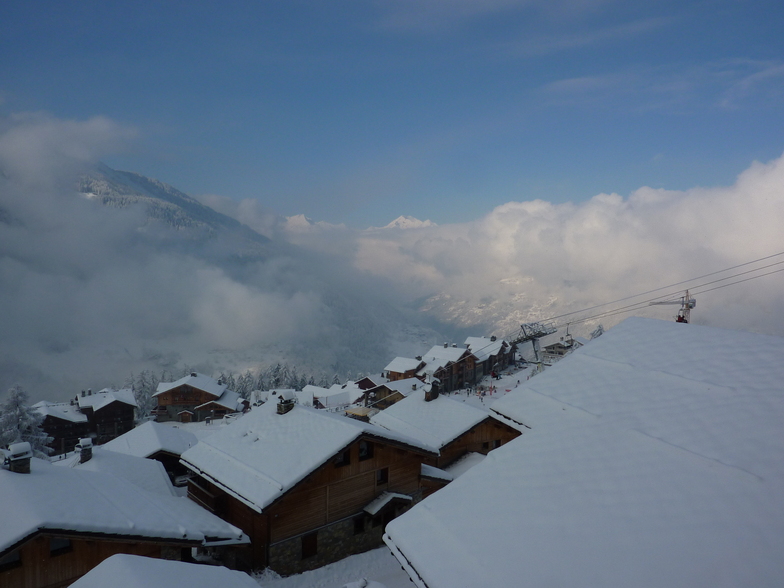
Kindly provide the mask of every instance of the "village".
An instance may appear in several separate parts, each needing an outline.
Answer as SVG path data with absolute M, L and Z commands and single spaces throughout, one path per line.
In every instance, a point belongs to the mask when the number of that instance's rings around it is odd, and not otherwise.
M 631 318 L 590 340 L 560 335 L 545 325 L 524 325 L 516 338 L 469 337 L 462 343 L 436 345 L 419 357 L 394 357 L 381 372 L 327 388 L 253 390 L 246 399 L 221 380 L 196 372 L 157 386 L 150 418 L 138 423 L 133 389 L 81 391 L 66 403 L 39 402 L 31 407 L 49 439 L 49 457 L 24 441 L 3 448 L 0 489 L 5 507 L 0 519 L 0 585 L 10 588 L 125 586 L 308 586 L 311 572 L 366 553 L 384 554 L 397 575 L 382 582 L 357 562 L 336 586 L 417 587 L 582 585 L 695 586 L 779 585 L 784 572 L 778 556 L 784 546 L 782 439 L 784 339 L 663 320 Z M 739 349 L 754 360 L 752 367 L 734 359 Z

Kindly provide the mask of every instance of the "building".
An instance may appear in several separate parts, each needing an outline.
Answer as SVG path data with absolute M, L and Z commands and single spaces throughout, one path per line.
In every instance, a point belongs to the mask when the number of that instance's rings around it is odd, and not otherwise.
M 161 463 L 174 485 L 184 485 L 186 477 L 187 470 L 180 462 L 180 455 L 199 441 L 194 434 L 174 426 L 153 422 L 146 422 L 104 445 L 104 449 L 114 452 L 157 461 Z
M 436 448 L 440 452 L 437 456 L 426 459 L 423 463 L 441 469 L 446 468 L 458 459 L 470 452 L 485 454 L 507 443 L 521 434 L 518 426 L 513 426 L 480 409 L 438 394 L 420 389 L 370 418 L 370 422 L 394 432 L 416 438 L 426 445 Z
M 425 364 L 421 357 L 414 358 L 396 357 L 384 368 L 383 377 L 390 381 L 394 381 L 413 378 L 417 373 Z
M 238 561 L 243 569 L 258 569 L 268 566 L 282 574 L 298 573 L 380 545 L 382 532 L 387 523 L 420 499 L 420 465 L 423 459 L 434 456 L 435 452 L 420 442 L 366 423 L 296 404 L 289 393 L 277 403 L 272 402 L 256 407 L 235 422 L 203 440 L 183 454 L 182 460 L 194 473 L 188 488 L 190 498 L 246 532 L 252 544 L 240 552 Z
M 169 559 L 180 559 L 189 555 L 191 548 L 248 543 L 248 539 L 241 531 L 186 499 L 149 492 L 114 475 L 79 468 L 57 467 L 47 461 L 33 458 L 27 443 L 20 443 L 2 452 L 8 465 L 0 468 L 0 495 L 3 501 L 0 517 L 0 585 L 4 588 L 37 588 L 67 586 L 113 554 L 122 553 Z
M 157 401 L 157 406 L 153 413 L 158 421 L 166 421 L 175 420 L 183 422 L 202 421 L 208 418 L 221 418 L 226 415 L 247 409 L 247 402 L 242 399 L 238 393 L 227 389 L 225 383 L 202 374 L 193 372 L 174 382 L 162 382 L 158 384 L 157 391 L 153 396 Z
M 503 340 L 493 336 L 489 338 L 485 337 L 468 337 L 465 341 L 465 345 L 472 353 L 476 359 L 475 376 L 477 382 L 485 375 L 489 375 L 494 371 L 498 372 L 514 364 L 515 347 Z
M 476 358 L 469 349 L 446 343 L 442 346 L 435 345 L 426 353 L 422 357 L 425 363 L 424 367 L 419 369 L 417 376 L 424 380 L 429 375 L 434 379 L 440 392 L 449 392 L 474 385 L 476 381 L 475 366 Z
M 137 406 L 132 390 L 128 389 L 115 390 L 107 388 L 95 393 L 91 390 L 83 391 L 73 399 L 65 403 L 53 403 L 42 401 L 32 406 L 44 417 L 41 428 L 54 438 L 51 444 L 55 454 L 62 454 L 73 450 L 79 439 L 89 437 L 97 444 L 102 444 L 134 428 L 135 410 Z
M 417 390 L 421 390 L 424 383 L 418 378 L 412 377 L 400 380 L 393 380 L 365 391 L 365 406 L 379 410 L 382 410 L 401 400 Z
M 628 587 L 779 586 L 784 582 L 784 508 L 784 435 L 780 434 L 784 415 L 784 338 L 636 318 L 623 322 L 492 404 L 499 416 L 529 427 L 521 437 L 492 452 L 479 464 L 387 526 L 385 541 L 419 588 L 578 586 Z

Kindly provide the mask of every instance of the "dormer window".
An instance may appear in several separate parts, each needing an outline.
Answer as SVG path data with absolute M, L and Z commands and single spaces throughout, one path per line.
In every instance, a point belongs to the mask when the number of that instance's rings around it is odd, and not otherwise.
M 359 460 L 362 461 L 373 458 L 374 454 L 374 443 L 367 441 L 363 440 L 359 442 Z
M 339 454 L 335 457 L 334 462 L 335 467 L 341 467 L 346 466 L 350 464 L 350 448 L 349 448 Z

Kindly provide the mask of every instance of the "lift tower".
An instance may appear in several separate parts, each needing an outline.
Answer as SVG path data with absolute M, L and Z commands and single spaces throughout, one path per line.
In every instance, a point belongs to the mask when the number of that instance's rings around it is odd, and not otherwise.
M 696 299 L 690 297 L 690 293 L 686 289 L 685 294 L 680 300 L 650 302 L 649 305 L 665 305 L 680 304 L 681 307 L 676 318 L 676 322 L 689 323 L 690 321 L 690 310 L 696 307 Z

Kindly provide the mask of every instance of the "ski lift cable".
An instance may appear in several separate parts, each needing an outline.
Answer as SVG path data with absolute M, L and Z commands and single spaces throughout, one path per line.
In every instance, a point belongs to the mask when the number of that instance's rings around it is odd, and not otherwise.
M 665 289 L 722 273 L 735 269 L 770 259 L 779 256 L 784 255 L 784 251 L 770 255 L 720 270 L 685 280 L 637 294 L 628 296 L 617 300 L 570 312 L 544 319 L 546 321 L 551 321 L 578 313 L 585 312 L 620 302 L 628 300 L 649 294 Z
M 639 310 L 647 306 L 647 304 L 639 303 L 618 309 L 614 309 L 592 316 L 574 320 L 569 323 L 564 323 L 558 326 L 564 326 L 567 324 L 577 324 L 598 318 L 602 318 Z M 738 281 L 720 285 L 710 289 L 691 292 L 695 295 L 701 294 L 719 289 L 725 287 L 745 282 L 777 273 L 784 272 L 784 268 L 758 275 L 752 276 Z M 698 288 L 716 283 L 724 280 L 718 280 L 695 287 Z M 737 275 L 743 275 L 750 272 L 744 272 L 731 277 L 737 277 Z

